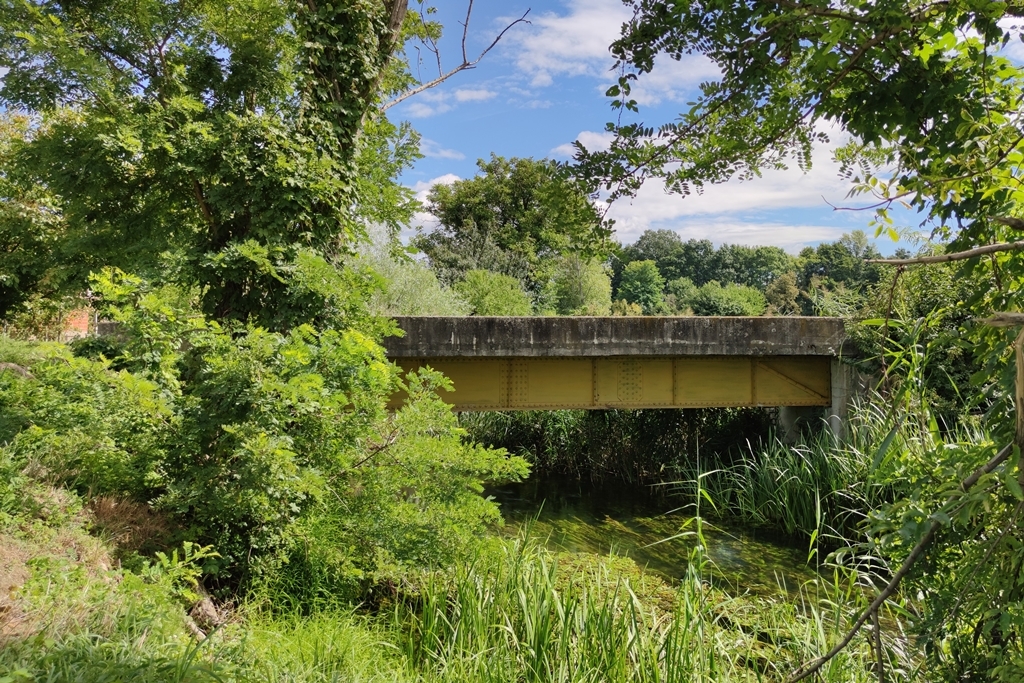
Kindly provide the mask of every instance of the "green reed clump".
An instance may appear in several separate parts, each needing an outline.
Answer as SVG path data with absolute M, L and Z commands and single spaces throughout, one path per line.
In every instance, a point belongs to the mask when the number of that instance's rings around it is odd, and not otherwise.
M 698 480 L 714 508 L 706 512 L 788 535 L 823 540 L 829 546 L 844 545 L 857 539 L 859 526 L 870 511 L 893 501 L 905 493 L 905 481 L 895 474 L 904 462 L 919 460 L 945 440 L 978 441 L 981 437 L 960 427 L 961 434 L 943 433 L 934 419 L 919 404 L 913 412 L 893 409 L 880 395 L 872 394 L 852 406 L 843 436 L 838 436 L 825 427 L 808 435 L 804 443 L 788 445 L 772 434 L 765 439 L 748 441 L 742 448 L 726 453 L 710 451 L 700 459 L 687 460 L 679 466 L 679 477 L 669 488 L 686 499 L 695 499 Z

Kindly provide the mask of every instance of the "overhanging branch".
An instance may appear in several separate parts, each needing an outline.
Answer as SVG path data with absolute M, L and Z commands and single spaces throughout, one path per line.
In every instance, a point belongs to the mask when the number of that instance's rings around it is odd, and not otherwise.
M 865 263 L 881 264 L 901 266 L 920 264 L 926 264 L 943 263 L 968 259 L 978 256 L 999 252 L 1020 250 L 1024 248 L 1024 241 L 1003 243 L 988 245 L 956 253 L 901 259 L 867 259 Z

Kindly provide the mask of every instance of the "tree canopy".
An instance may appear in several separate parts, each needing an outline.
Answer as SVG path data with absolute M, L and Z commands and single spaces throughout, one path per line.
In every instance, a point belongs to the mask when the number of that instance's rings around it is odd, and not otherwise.
M 428 208 L 440 223 L 437 227 L 419 236 L 415 243 L 427 256 L 443 281 L 455 283 L 469 270 L 484 269 L 518 278 L 534 294 L 543 288 L 552 274 L 549 267 L 561 256 L 575 255 L 582 258 L 603 257 L 608 251 L 611 228 L 576 183 L 564 178 L 555 162 L 520 158 L 507 159 L 492 155 L 491 159 L 477 161 L 481 172 L 473 178 L 433 186 L 428 198 Z
M 28 113 L 31 124 L 6 143 L 5 190 L 24 204 L 29 188 L 43 188 L 61 223 L 57 256 L 65 277 L 84 289 L 87 274 L 105 265 L 154 271 L 202 291 L 205 312 L 221 319 L 252 320 L 276 329 L 322 317 L 345 308 L 322 266 L 358 233 L 351 215 L 361 128 L 380 89 L 405 16 L 406 3 L 399 0 L 368 0 L 330 4 L 254 0 L 189 3 L 159 0 L 97 2 L 6 0 L 0 3 L 0 67 L 7 69 L 0 92 L 1 105 Z M 1 232 L 18 234 L 18 226 L 5 222 Z
M 957 238 L 956 246 L 992 240 L 998 228 L 988 218 L 1012 214 L 1020 201 L 1019 164 L 1024 155 L 1019 102 L 1023 72 L 999 50 L 1019 33 L 1004 21 L 1024 14 L 1024 7 L 1015 2 L 900 0 L 780 0 L 754 3 L 628 0 L 635 13 L 612 48 L 623 76 L 608 92 L 620 110 L 640 111 L 630 89 L 662 60 L 703 59 L 715 65 L 722 75 L 703 84 L 694 104 L 673 122 L 608 124 L 618 137 L 607 151 L 578 150 L 579 173 L 619 195 L 635 192 L 648 177 L 663 179 L 668 190 L 684 195 L 733 177 L 747 178 L 793 159 L 802 167 L 809 167 L 812 144 L 827 140 L 820 125 L 835 121 L 853 140 L 838 152 L 858 191 L 872 194 L 884 225 L 886 207 L 898 199 L 924 212 L 941 236 Z

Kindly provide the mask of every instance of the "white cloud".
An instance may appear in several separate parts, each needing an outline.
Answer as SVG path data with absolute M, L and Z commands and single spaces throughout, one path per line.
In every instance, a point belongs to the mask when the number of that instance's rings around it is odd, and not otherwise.
M 519 69 L 529 75 L 534 86 L 545 87 L 552 84 L 555 75 L 607 77 L 607 72 L 614 61 L 609 52 L 609 46 L 619 34 L 621 25 L 632 16 L 620 0 L 569 0 L 569 13 L 562 16 L 550 11 L 531 18 L 532 30 L 518 32 L 508 40 Z
M 414 101 L 405 108 L 406 115 L 412 118 L 425 118 L 450 111 L 452 108 L 451 104 L 443 103 L 432 105 L 425 102 L 418 101 Z
M 610 44 L 619 37 L 622 24 L 631 18 L 631 13 L 620 0 L 569 0 L 566 15 L 547 12 L 532 20 L 532 30 L 522 31 L 508 41 L 519 69 L 529 77 L 532 87 L 547 87 L 553 84 L 556 76 L 586 76 L 601 79 L 602 94 L 613 81 L 610 71 L 615 61 L 609 50 Z M 631 97 L 643 105 L 654 105 L 664 101 L 685 101 L 700 82 L 717 77 L 721 72 L 704 56 L 684 56 L 680 62 L 666 57 L 659 60 L 652 73 L 643 75 L 633 86 Z
M 789 169 L 765 171 L 761 177 L 745 181 L 735 180 L 718 185 L 707 186 L 702 193 L 685 196 L 666 193 L 661 181 L 648 181 L 633 200 L 619 199 L 608 211 L 608 217 L 616 220 L 617 238 L 625 242 L 633 242 L 645 229 L 674 229 L 687 239 L 693 237 L 710 239 L 716 243 L 733 242 L 752 244 L 771 244 L 791 249 L 828 239 L 835 239 L 847 228 L 800 224 L 784 218 L 786 210 L 814 208 L 826 209 L 828 205 L 853 205 L 859 202 L 845 199 L 852 184 L 838 175 L 839 166 L 832 158 L 831 148 L 821 145 L 812 152 L 812 169 L 806 174 L 793 164 Z M 822 127 L 832 138 L 834 144 L 842 144 L 847 137 L 837 128 Z M 764 222 L 756 222 L 750 219 L 751 214 L 770 217 Z
M 420 142 L 420 150 L 423 155 L 428 158 L 435 158 L 455 160 L 460 160 L 465 159 L 465 154 L 457 150 L 444 148 L 438 142 L 423 137 Z
M 426 181 L 418 181 L 411 188 L 415 194 L 416 199 L 425 206 L 430 191 L 435 185 L 442 184 L 450 185 L 462 179 L 457 174 L 449 173 L 431 179 Z M 421 226 L 435 226 L 437 222 L 436 218 L 427 211 L 416 212 L 414 216 L 413 224 Z
M 427 90 L 414 96 L 405 107 L 404 111 L 406 115 L 412 118 L 425 118 L 449 112 L 454 109 L 457 104 L 473 102 L 482 102 L 492 99 L 497 96 L 497 92 L 484 88 L 461 88 L 454 90 L 435 89 Z
M 455 101 L 462 102 L 474 102 L 485 101 L 494 98 L 498 93 L 484 88 L 475 89 L 465 88 L 461 88 L 454 91 Z
M 599 132 L 591 131 L 582 131 L 575 139 L 590 151 L 603 150 L 607 149 L 614 138 L 614 134 L 606 131 Z M 569 158 L 573 157 L 576 151 L 572 143 L 565 143 L 554 148 L 549 152 L 553 157 Z

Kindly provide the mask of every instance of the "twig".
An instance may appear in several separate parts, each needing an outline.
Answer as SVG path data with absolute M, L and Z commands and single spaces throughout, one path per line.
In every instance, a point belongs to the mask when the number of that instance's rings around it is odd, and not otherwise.
M 530 8 L 519 18 L 509 24 L 497 35 L 489 46 L 485 49 L 473 60 L 469 60 L 465 51 L 465 45 L 473 2 L 470 1 L 462 38 L 463 62 L 446 73 L 441 73 L 437 78 L 408 90 L 381 106 L 382 112 L 417 94 L 441 84 L 459 72 L 474 68 L 499 42 L 509 30 L 518 24 L 522 23 L 531 24 L 526 18 L 530 11 Z M 435 49 L 435 56 L 439 56 Z
M 24 379 L 34 379 L 33 375 L 25 368 L 14 363 L 3 362 L 5 363 L 0 363 L 0 372 L 6 371 L 10 371 L 20 376 Z
M 813 661 L 798 668 L 789 679 L 788 683 L 796 683 L 815 674 L 829 661 L 845 649 L 871 616 L 875 612 L 894 594 L 902 580 L 910 571 L 930 544 L 942 524 L 934 518 L 925 532 L 896 573 L 867 609 L 863 612 L 843 639 L 824 655 Z M 1013 444 L 1009 444 L 1001 449 L 996 456 L 975 471 L 961 483 L 958 492 L 948 498 L 943 506 L 944 509 L 954 502 L 976 484 L 981 477 L 991 472 L 1006 460 L 1013 451 Z
M 882 264 L 902 266 L 908 265 L 942 263 L 963 260 L 986 254 L 1024 249 L 1024 241 L 1003 243 L 988 245 L 956 253 L 903 259 L 865 259 L 866 263 Z

